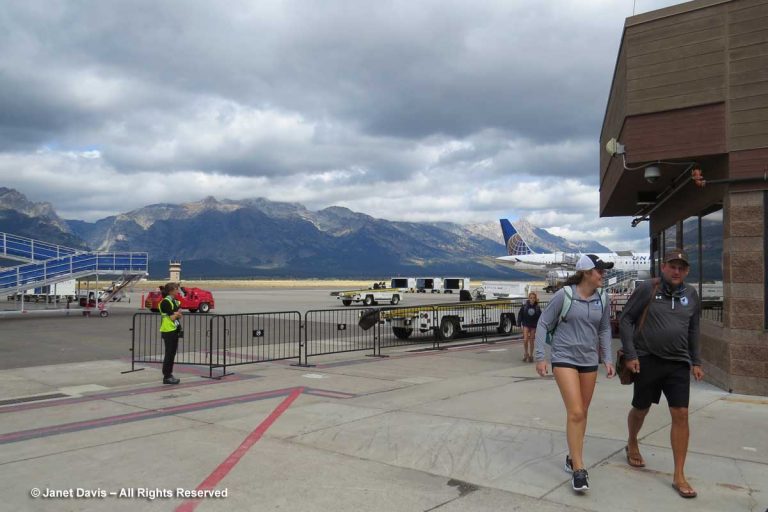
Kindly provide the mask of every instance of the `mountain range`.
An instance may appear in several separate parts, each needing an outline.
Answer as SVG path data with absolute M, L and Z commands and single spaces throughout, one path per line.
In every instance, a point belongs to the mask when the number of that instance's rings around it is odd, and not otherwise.
M 297 203 L 275 202 L 260 198 L 232 201 L 208 197 L 200 201 L 180 204 L 155 204 L 92 222 L 61 219 L 49 203 L 34 203 L 16 190 L 0 187 L 0 231 L 75 247 L 106 251 L 145 251 L 150 254 L 150 277 L 165 278 L 169 260 L 181 260 L 185 278 L 312 277 L 378 278 L 393 275 L 452 275 L 482 278 L 520 279 L 526 276 L 495 260 L 505 249 L 497 222 L 463 225 L 452 223 L 399 222 L 376 218 L 341 207 L 334 206 L 314 212 Z M 595 241 L 575 244 L 521 220 L 515 224 L 533 250 L 546 252 L 554 250 L 604 252 L 609 250 Z

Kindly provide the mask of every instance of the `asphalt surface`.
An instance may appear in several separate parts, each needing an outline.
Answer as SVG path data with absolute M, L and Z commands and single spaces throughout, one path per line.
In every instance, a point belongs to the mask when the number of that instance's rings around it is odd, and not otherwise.
M 80 309 L 71 309 L 67 315 L 52 312 L 40 315 L 39 311 L 53 306 L 29 304 L 29 309 L 38 312 L 22 316 L 0 317 L 0 370 L 44 365 L 116 359 L 130 360 L 131 330 L 134 314 L 148 311 L 139 309 L 141 293 L 130 293 L 124 301 L 110 305 L 108 318 L 100 318 L 96 313 L 84 317 Z M 347 310 L 335 297 L 330 296 L 331 289 L 301 289 L 213 290 L 216 306 L 212 313 L 226 314 L 287 311 L 298 311 L 302 316 L 309 310 Z M 459 298 L 452 294 L 408 294 L 403 295 L 400 306 L 453 302 Z M 12 303 L 4 303 L 3 310 L 12 310 L 19 307 Z

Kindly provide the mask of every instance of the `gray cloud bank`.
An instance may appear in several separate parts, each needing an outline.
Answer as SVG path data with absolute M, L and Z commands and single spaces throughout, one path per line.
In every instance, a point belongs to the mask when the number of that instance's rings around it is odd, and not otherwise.
M 624 17 L 631 14 L 632 2 L 602 0 L 542 1 L 386 2 L 330 1 L 79 1 L 9 1 L 0 9 L 0 176 L 4 185 L 16 187 L 34 199 L 50 201 L 67 216 L 91 219 L 158 201 L 189 201 L 211 194 L 234 199 L 257 196 L 303 202 L 312 208 L 338 204 L 390 219 L 476 221 L 493 219 L 501 215 L 527 215 L 575 236 L 595 229 L 601 241 L 637 243 L 646 233 L 627 229 L 627 220 L 597 220 L 597 141 Z M 642 11 L 665 6 L 675 1 L 638 1 Z

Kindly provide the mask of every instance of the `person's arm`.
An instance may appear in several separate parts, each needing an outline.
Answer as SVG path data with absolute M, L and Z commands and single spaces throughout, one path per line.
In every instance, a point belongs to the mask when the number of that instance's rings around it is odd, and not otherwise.
M 638 323 L 645 307 L 648 303 L 653 287 L 651 283 L 637 287 L 628 300 L 622 311 L 620 319 L 620 336 L 625 358 L 629 360 L 637 359 L 637 354 L 633 342 L 635 327 Z
M 543 361 L 546 357 L 546 353 L 545 349 L 547 333 L 556 325 L 559 320 L 559 316 L 564 302 L 564 292 L 561 288 L 553 297 L 539 318 L 536 329 L 534 357 L 535 361 Z
M 538 303 L 537 303 L 535 307 L 535 311 L 533 320 L 537 323 L 542 313 L 541 307 L 540 307 Z
M 164 298 L 160 304 L 160 309 L 163 314 L 168 315 L 171 320 L 176 320 L 181 317 L 180 311 L 174 312 L 172 306 L 169 301 Z
M 525 304 L 523 304 L 520 308 L 518 315 L 517 322 L 518 320 L 518 325 L 521 325 L 524 317 L 524 312 Z
M 607 364 L 613 364 L 612 351 L 612 337 L 610 321 L 610 307 L 609 305 L 603 308 L 603 313 L 600 324 L 598 333 L 602 357 L 602 361 Z M 610 302 L 609 296 L 606 296 L 606 300 Z

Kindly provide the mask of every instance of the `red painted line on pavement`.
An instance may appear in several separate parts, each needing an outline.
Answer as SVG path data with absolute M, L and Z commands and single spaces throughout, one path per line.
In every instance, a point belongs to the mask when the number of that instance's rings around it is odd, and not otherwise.
M 238 448 L 233 451 L 201 484 L 197 486 L 196 490 L 212 490 L 239 462 L 242 458 L 255 443 L 260 440 L 263 435 L 272 425 L 304 391 L 303 387 L 293 389 L 295 390 L 286 398 L 281 403 L 271 414 L 248 435 Z M 200 503 L 202 499 L 192 499 L 184 502 L 176 508 L 176 512 L 191 512 L 195 510 Z

